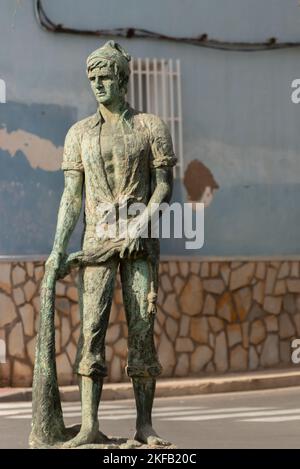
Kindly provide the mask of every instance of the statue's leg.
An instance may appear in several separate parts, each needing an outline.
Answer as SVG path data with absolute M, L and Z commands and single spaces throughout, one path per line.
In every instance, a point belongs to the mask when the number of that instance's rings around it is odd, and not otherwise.
M 148 297 L 151 287 L 151 280 L 153 276 L 148 260 L 140 257 L 139 259 L 125 259 L 121 261 L 120 268 L 125 311 L 128 325 L 128 359 L 127 374 L 132 380 L 136 404 L 137 415 L 135 439 L 149 445 L 170 445 L 169 442 L 159 437 L 152 426 L 152 410 L 155 391 L 156 378 L 161 372 L 161 367 L 156 353 L 153 334 L 154 334 L 154 323 L 155 315 L 148 310 Z M 151 267 L 157 269 L 157 265 Z
M 114 258 L 98 266 L 84 268 L 81 274 L 81 278 L 79 288 L 80 296 L 81 318 L 81 332 L 78 347 L 75 369 L 79 376 L 82 413 L 82 422 L 80 432 L 64 446 L 75 447 L 86 444 L 99 442 L 98 406 L 100 401 L 103 382 L 103 378 L 107 375 L 107 369 L 105 361 L 105 337 L 109 319 L 118 264 L 118 260 Z

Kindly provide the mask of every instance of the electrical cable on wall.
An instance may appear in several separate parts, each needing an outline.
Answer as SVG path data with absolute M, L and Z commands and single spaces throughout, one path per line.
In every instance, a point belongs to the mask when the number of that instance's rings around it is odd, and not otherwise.
M 264 42 L 231 42 L 218 40 L 208 37 L 207 33 L 194 37 L 181 37 L 169 36 L 164 34 L 158 33 L 144 29 L 134 27 L 107 29 L 92 30 L 78 29 L 64 26 L 63 24 L 54 23 L 46 14 L 42 4 L 42 0 L 35 0 L 35 10 L 37 21 L 44 30 L 54 33 L 62 33 L 103 37 L 121 37 L 129 39 L 152 39 L 183 43 L 206 48 L 221 50 L 249 52 L 258 51 L 274 50 L 300 47 L 300 42 L 280 42 L 274 37 L 270 38 Z

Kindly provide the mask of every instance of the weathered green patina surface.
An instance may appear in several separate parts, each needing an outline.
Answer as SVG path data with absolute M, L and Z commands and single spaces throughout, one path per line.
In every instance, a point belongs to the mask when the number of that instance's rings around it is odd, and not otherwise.
M 128 326 L 128 359 L 127 374 L 132 380 L 136 402 L 137 414 L 135 440 L 148 445 L 165 445 L 169 443 L 158 436 L 152 427 L 151 415 L 155 389 L 156 378 L 162 370 L 155 349 L 153 337 L 158 282 L 159 242 L 157 238 L 141 236 L 141 226 L 144 230 L 149 226 L 153 212 L 152 207 L 171 200 L 173 167 L 176 163 L 169 131 L 165 123 L 158 117 L 133 110 L 125 101 L 129 71 L 129 56 L 122 47 L 111 40 L 90 55 L 87 60 L 87 73 L 99 107 L 96 114 L 76 123 L 69 131 L 66 137 L 62 167 L 65 174 L 65 187 L 60 206 L 53 250 L 46 264 L 46 271 L 42 286 L 40 326 L 37 343 L 33 391 L 33 418 L 30 442 L 33 447 L 62 444 L 66 447 L 75 447 L 108 441 L 99 431 L 98 408 L 104 378 L 107 374 L 105 360 L 105 335 L 108 324 L 116 275 L 120 267 L 124 305 Z M 74 266 L 79 267 L 79 288 L 81 327 L 75 370 L 79 377 L 82 407 L 82 423 L 80 429 L 66 430 L 63 421 L 56 374 L 54 317 L 55 281 L 66 274 Z M 82 251 L 66 256 L 66 250 L 70 236 L 77 222 L 83 202 L 83 191 L 85 195 L 84 210 L 85 226 L 82 241 Z M 128 212 L 138 202 L 146 207 L 142 213 L 130 212 L 128 222 L 132 229 L 130 236 L 119 222 L 125 206 Z M 111 206 L 115 216 L 113 225 L 108 222 L 108 216 L 112 214 Z M 107 229 L 116 225 L 114 236 Z

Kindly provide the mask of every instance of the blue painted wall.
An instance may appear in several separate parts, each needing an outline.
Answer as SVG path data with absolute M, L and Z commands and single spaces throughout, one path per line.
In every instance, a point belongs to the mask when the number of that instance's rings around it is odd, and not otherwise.
M 300 143 L 299 128 L 300 106 L 290 100 L 292 80 L 300 77 L 299 49 L 248 53 L 208 50 L 187 45 L 153 41 L 123 40 L 122 44 L 134 56 L 180 58 L 182 69 L 183 129 L 185 166 L 196 157 L 209 167 L 220 186 L 212 203 L 205 213 L 205 245 L 200 251 L 184 252 L 192 255 L 275 255 L 300 253 Z M 1 0 L 0 31 L 1 50 L 0 61 L 0 77 L 6 81 L 8 104 L 0 104 L 0 129 L 6 129 L 6 135 L 13 131 L 23 130 L 57 146 L 62 146 L 66 130 L 73 122 L 95 111 L 95 105 L 85 73 L 85 56 L 105 41 L 94 38 L 50 34 L 40 29 L 35 19 L 32 0 Z M 259 41 L 274 36 L 282 40 L 300 40 L 300 7 L 297 0 L 169 0 L 128 0 L 121 2 L 117 0 L 44 0 L 43 4 L 51 19 L 74 27 L 89 28 L 135 26 L 175 35 L 197 35 L 204 32 L 219 39 Z M 47 253 L 51 249 L 63 179 L 59 171 L 43 169 L 46 155 L 41 155 L 41 167 L 33 168 L 22 149 L 12 156 L 2 139 L 0 146 L 0 254 Z M 183 253 L 184 242 L 162 242 L 162 253 Z M 185 191 L 178 180 L 175 185 L 174 200 L 185 201 Z M 80 226 L 70 248 L 78 247 Z

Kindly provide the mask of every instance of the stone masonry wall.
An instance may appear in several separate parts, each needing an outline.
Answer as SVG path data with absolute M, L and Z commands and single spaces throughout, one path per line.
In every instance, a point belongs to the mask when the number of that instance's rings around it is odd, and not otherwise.
M 160 359 L 164 369 L 163 376 L 170 377 L 202 376 L 206 374 L 291 366 L 291 340 L 300 336 L 300 290 L 299 261 L 225 261 L 202 261 L 198 262 L 176 261 L 162 261 L 160 265 L 160 286 L 158 300 L 158 310 L 155 327 L 155 339 Z M 38 325 L 39 307 L 39 287 L 44 271 L 43 261 L 27 262 L 0 263 L 0 339 L 6 343 L 6 363 L 0 364 L 0 386 L 31 386 L 34 359 L 35 337 Z M 76 380 L 72 370 L 80 328 L 77 299 L 76 272 L 57 283 L 56 314 L 56 344 L 58 375 L 60 384 L 73 384 Z M 109 381 L 116 382 L 127 379 L 124 370 L 127 352 L 127 329 L 122 302 L 120 283 L 118 279 L 108 328 L 106 353 L 109 366 Z

